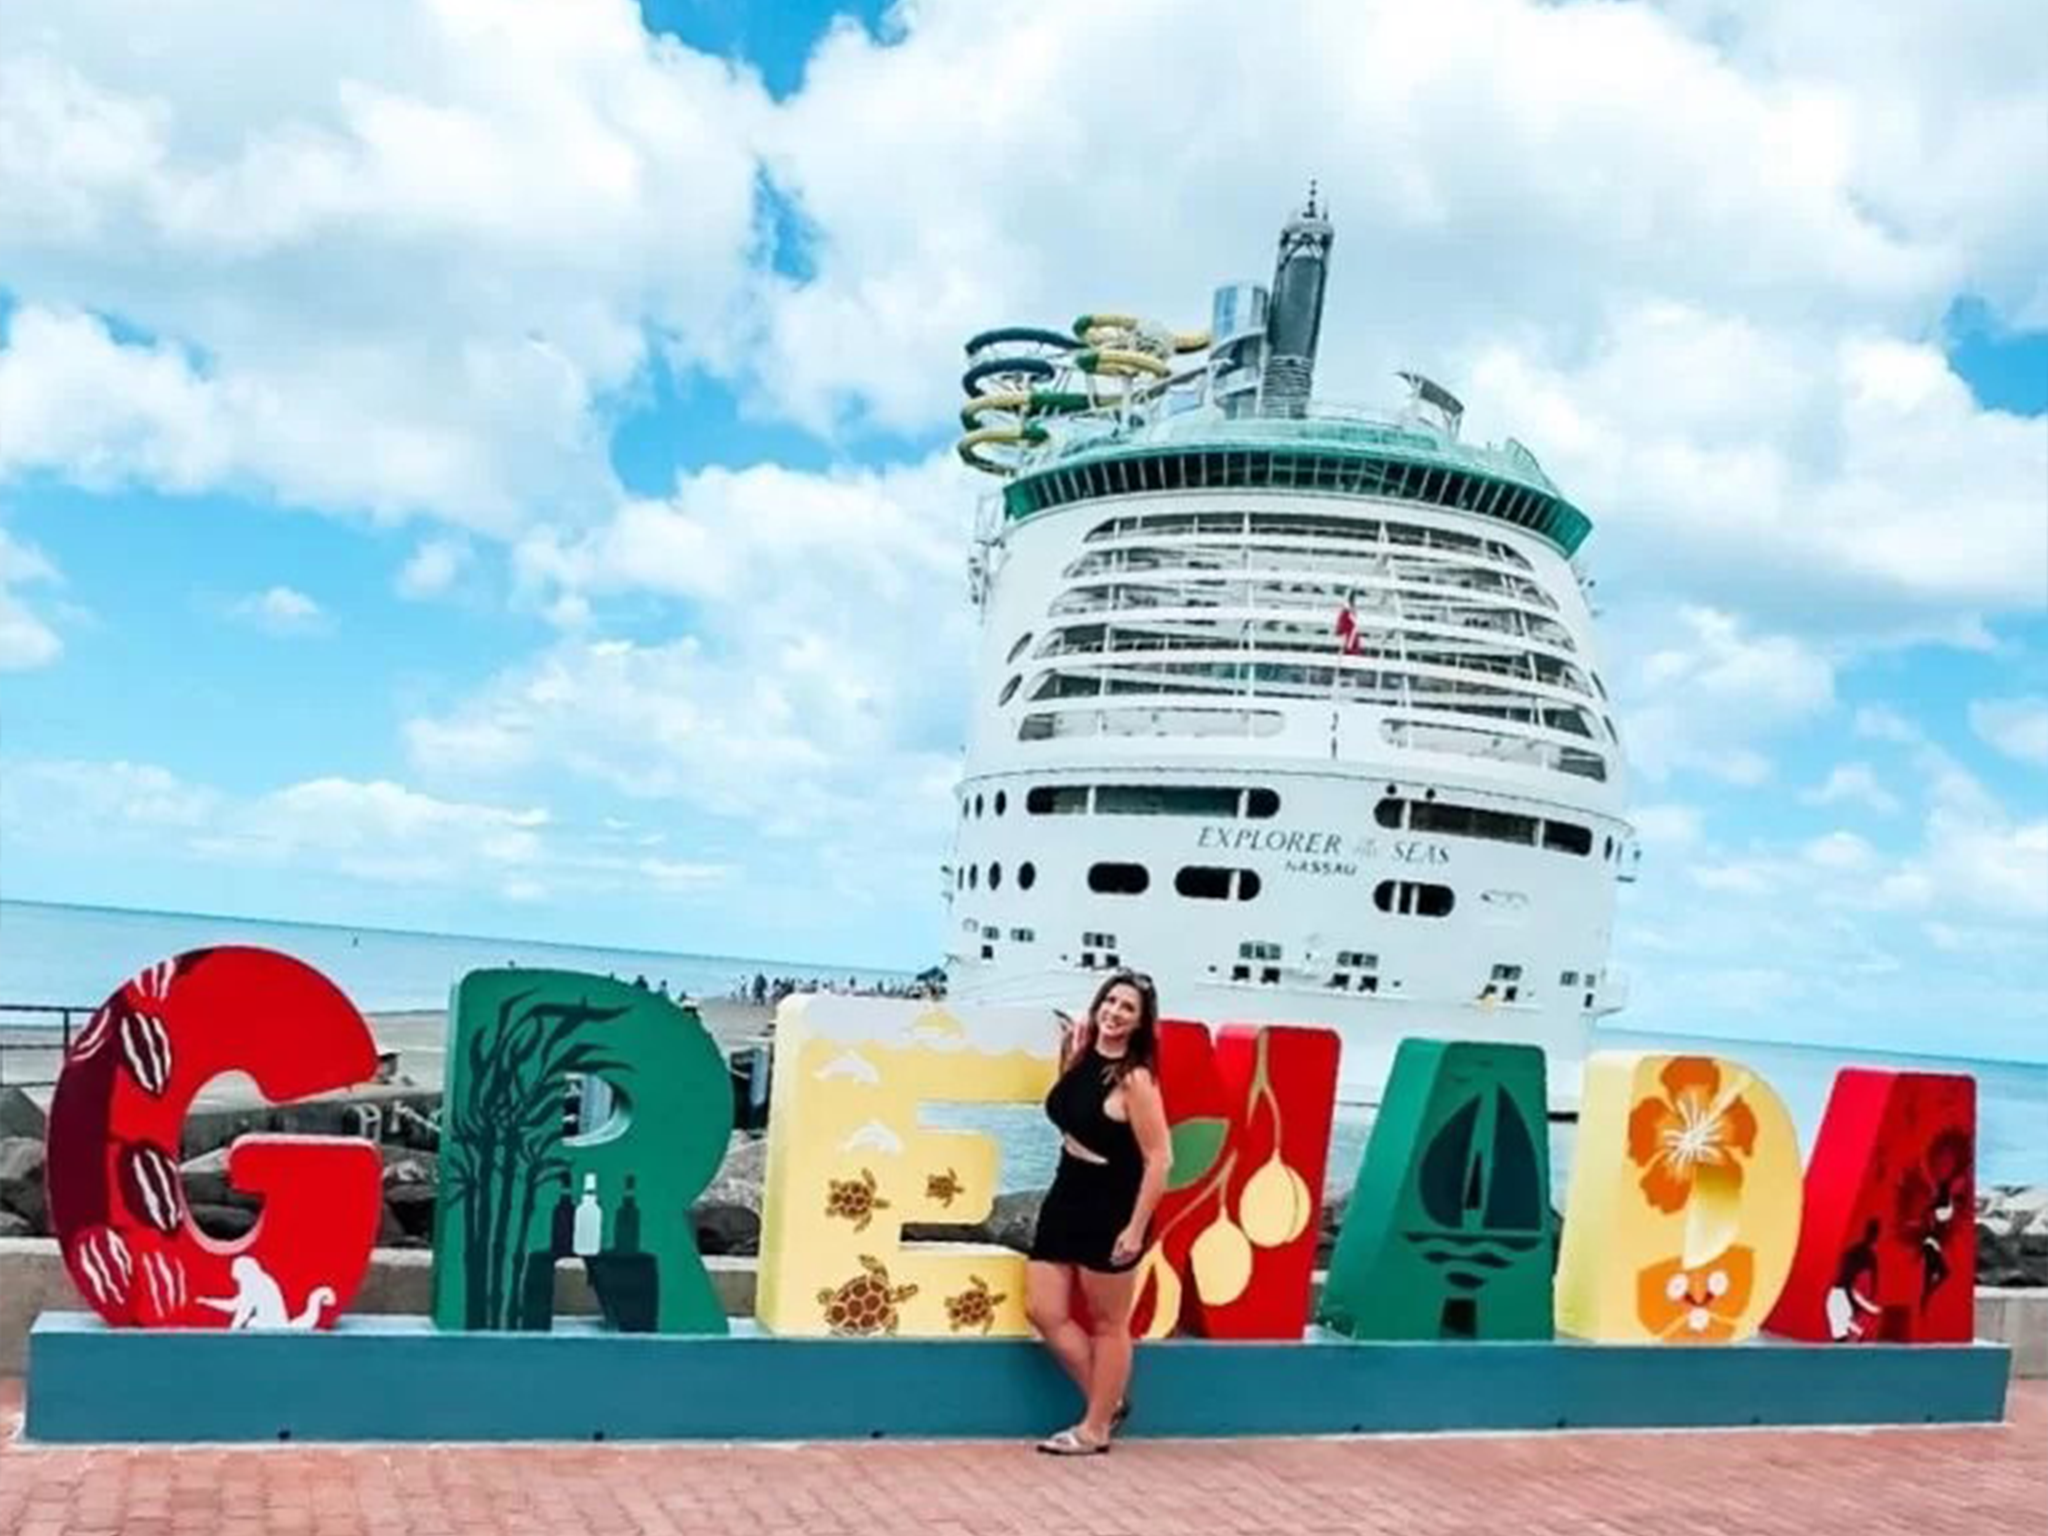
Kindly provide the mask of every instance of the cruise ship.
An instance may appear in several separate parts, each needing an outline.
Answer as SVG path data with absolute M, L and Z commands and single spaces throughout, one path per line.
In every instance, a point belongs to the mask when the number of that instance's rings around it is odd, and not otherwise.
M 1085 1006 L 1103 970 L 1125 964 L 1151 973 L 1169 1018 L 1329 1025 L 1342 1035 L 1341 1100 L 1376 1103 L 1399 1041 L 1411 1035 L 1531 1043 L 1547 1052 L 1554 1113 L 1570 1114 L 1593 1022 L 1625 1001 L 1608 961 L 1617 882 L 1631 879 L 1637 849 L 1625 812 L 1625 766 L 1594 641 L 1587 581 L 1576 558 L 1592 526 L 1516 440 L 1483 447 L 1461 439 L 1462 403 L 1437 381 L 1404 372 L 1405 401 L 1381 412 L 1324 402 L 1313 380 L 1335 229 L 1314 193 L 1282 229 L 1272 284 L 1228 283 L 1215 290 L 1208 330 L 1180 330 L 1137 314 L 1085 314 L 1067 330 L 1007 324 L 968 340 L 960 456 L 997 481 L 977 515 L 969 576 L 982 627 L 951 861 L 945 868 L 948 993 L 961 1001 Z

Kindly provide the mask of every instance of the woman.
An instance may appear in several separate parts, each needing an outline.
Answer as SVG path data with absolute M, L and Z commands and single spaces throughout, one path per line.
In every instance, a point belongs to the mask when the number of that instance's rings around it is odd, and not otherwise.
M 1157 997 L 1149 976 L 1120 970 L 1104 981 L 1084 1019 L 1067 1027 L 1061 1050 L 1061 1073 L 1046 1101 L 1047 1114 L 1062 1134 L 1062 1153 L 1053 1183 L 1043 1203 L 1027 1266 L 1026 1307 L 1033 1326 L 1083 1393 L 1086 1406 L 1080 1422 L 1040 1443 L 1041 1452 L 1079 1456 L 1107 1452 L 1112 1432 L 1128 1413 L 1126 1393 L 1133 1361 L 1129 1324 L 1136 1284 L 1135 1267 L 1145 1250 L 1151 1217 L 1165 1188 L 1171 1160 L 1170 1139 L 1157 1074 Z M 1074 1316 L 1077 1293 L 1088 1320 L 1085 1328 Z

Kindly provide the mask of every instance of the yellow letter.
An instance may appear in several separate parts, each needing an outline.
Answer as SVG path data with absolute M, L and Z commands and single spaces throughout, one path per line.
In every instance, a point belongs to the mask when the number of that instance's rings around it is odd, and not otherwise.
M 914 1222 L 972 1225 L 989 1215 L 996 1187 L 998 1147 L 984 1134 L 930 1129 L 918 1123 L 921 1102 L 1038 1103 L 1055 1074 L 1056 1021 L 1050 1009 L 948 1009 L 941 1004 L 810 994 L 786 1000 L 777 1015 L 756 1313 L 763 1327 L 785 1334 L 972 1336 L 1025 1334 L 1023 1256 L 993 1244 L 901 1244 L 901 1226 Z
M 1713 1057 L 1599 1051 L 1587 1060 L 1555 1295 L 1559 1331 L 1604 1342 L 1726 1342 L 1755 1334 L 1785 1283 L 1798 1241 L 1803 1184 L 1796 1133 L 1782 1101 L 1766 1082 L 1735 1062 Z

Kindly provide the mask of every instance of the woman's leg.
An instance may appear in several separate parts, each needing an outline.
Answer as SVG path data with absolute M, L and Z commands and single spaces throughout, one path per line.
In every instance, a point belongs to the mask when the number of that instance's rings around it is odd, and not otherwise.
M 1025 1306 L 1030 1323 L 1085 1396 L 1090 1389 L 1091 1367 L 1091 1336 L 1071 1315 L 1075 1270 L 1071 1267 L 1033 1259 L 1026 1266 Z
M 1127 1396 L 1133 1361 L 1133 1342 L 1128 1328 L 1136 1290 L 1137 1272 L 1108 1273 L 1080 1270 L 1079 1277 L 1090 1320 L 1091 1367 L 1086 1389 L 1088 1402 L 1080 1433 L 1093 1440 L 1108 1439 L 1112 1429 L 1112 1418 Z

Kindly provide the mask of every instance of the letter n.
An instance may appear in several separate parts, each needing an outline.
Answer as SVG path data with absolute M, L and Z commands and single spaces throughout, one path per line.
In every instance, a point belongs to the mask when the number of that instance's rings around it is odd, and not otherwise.
M 1180 1328 L 1210 1338 L 1299 1340 L 1306 1324 L 1339 1066 L 1340 1037 L 1322 1028 L 1225 1026 L 1214 1040 L 1203 1025 L 1172 1020 L 1161 1025 L 1160 1077 L 1174 1147 L 1168 1191 L 1153 1219 L 1153 1244 L 1142 1260 L 1134 1331 L 1156 1339 Z

